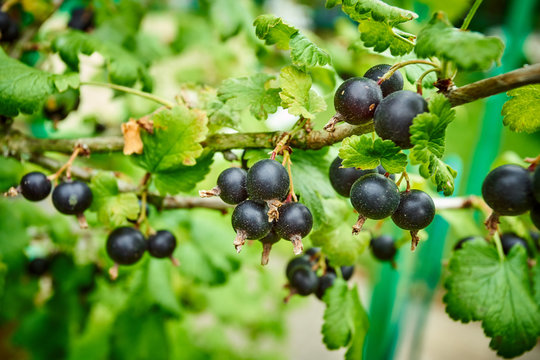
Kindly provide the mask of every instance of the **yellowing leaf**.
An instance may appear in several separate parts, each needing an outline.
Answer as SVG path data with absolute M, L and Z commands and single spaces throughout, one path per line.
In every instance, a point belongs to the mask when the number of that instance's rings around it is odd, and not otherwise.
M 523 132 L 532 133 L 540 130 L 540 84 L 532 84 L 512 90 L 507 93 L 511 97 L 504 105 L 502 111 L 504 125 L 509 126 L 511 130 L 518 132 Z

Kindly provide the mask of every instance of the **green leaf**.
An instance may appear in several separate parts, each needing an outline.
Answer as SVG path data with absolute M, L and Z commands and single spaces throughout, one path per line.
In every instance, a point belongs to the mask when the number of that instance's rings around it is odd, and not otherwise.
M 418 16 L 416 13 L 403 9 L 389 5 L 382 1 L 376 0 L 344 0 L 342 9 L 346 13 L 355 21 L 369 20 L 373 20 L 377 22 L 383 22 L 393 26 L 405 22 L 416 19 Z
M 151 259 L 148 266 L 148 278 L 147 282 L 148 286 L 148 292 L 155 303 L 161 306 L 165 309 L 176 315 L 181 315 L 181 309 L 177 298 L 172 289 L 171 282 L 171 264 L 168 262 L 161 259 Z
M 441 160 L 445 149 L 445 134 L 446 128 L 455 118 L 455 111 L 445 96 L 441 94 L 435 94 L 428 104 L 429 112 L 420 114 L 413 119 L 413 123 L 410 128 L 411 138 L 411 143 L 415 146 L 411 149 L 410 156 L 412 164 L 421 164 L 420 174 L 427 178 L 431 178 L 433 182 L 437 187 L 437 191 L 443 191 L 446 196 L 452 195 L 454 188 L 454 179 L 457 174 L 453 169 Z
M 462 250 L 453 253 L 449 263 L 449 275 L 444 284 L 447 290 L 443 300 L 447 305 L 446 311 L 452 318 L 463 322 L 476 321 L 481 321 L 485 334 L 491 338 L 490 347 L 497 351 L 498 355 L 505 357 L 513 357 L 518 356 L 534 347 L 540 334 L 540 309 L 534 301 L 529 278 L 526 251 L 521 247 L 515 246 L 506 257 L 501 260 L 494 246 L 483 241 L 479 240 L 465 243 Z
M 494 62 L 499 62 L 503 52 L 504 46 L 501 40 L 495 37 L 487 37 L 480 33 L 468 31 L 463 31 L 452 26 L 444 13 L 439 12 L 434 15 L 429 24 L 424 27 L 418 35 L 415 49 L 415 53 L 422 58 L 436 57 L 440 59 L 453 62 L 459 69 L 472 71 L 477 70 L 486 70 L 490 68 Z
M 309 119 L 314 118 L 314 114 L 326 110 L 326 104 L 324 99 L 311 89 L 312 81 L 311 76 L 298 68 L 293 66 L 287 66 L 281 69 L 280 78 L 280 83 L 282 90 L 279 95 L 282 101 L 281 105 L 288 110 L 290 114 L 304 117 Z
M 329 9 L 334 7 L 342 3 L 342 0 L 326 0 L 325 7 Z
M 259 15 L 254 21 L 255 31 L 258 38 L 265 41 L 266 45 L 275 45 L 280 49 L 285 50 L 289 50 L 289 43 L 291 36 L 299 31 L 297 29 L 284 23 L 282 19 L 271 15 Z
M 414 85 L 421 75 L 428 70 L 433 69 L 433 67 L 425 64 L 411 64 L 401 69 L 405 71 L 405 76 L 409 83 Z M 423 78 L 422 87 L 429 89 L 434 88 L 433 84 L 437 81 L 437 77 L 436 72 L 431 72 Z M 410 57 L 411 60 L 413 57 Z M 402 60 L 406 60 L 405 58 Z
M 534 298 L 537 305 L 540 309 L 540 257 L 537 256 L 536 261 L 536 263 L 532 270 L 533 272 L 533 282 Z
M 371 20 L 363 20 L 358 27 L 360 34 L 360 38 L 366 47 L 372 47 L 375 52 L 383 52 L 388 48 L 393 56 L 401 56 L 410 53 L 414 47 L 414 36 L 397 30 L 389 25 L 388 24 Z
M 260 120 L 265 120 L 268 116 L 268 114 L 276 112 L 281 100 L 279 96 L 280 89 L 274 88 L 270 88 L 268 84 L 271 80 L 276 78 L 274 76 L 262 73 L 259 73 L 252 76 L 246 77 L 228 79 L 223 82 L 218 91 L 218 96 L 220 100 L 229 105 L 235 110 L 238 111 L 248 108 L 253 116 Z
M 302 34 L 299 32 L 292 36 L 290 41 L 291 53 L 291 59 L 294 64 L 303 68 L 318 66 L 323 66 L 329 64 L 331 61 L 329 54 L 312 42 Z
M 140 211 L 138 199 L 134 193 L 119 193 L 117 182 L 115 177 L 109 173 L 101 172 L 92 178 L 90 186 L 93 194 L 93 201 L 90 210 L 96 212 L 100 222 L 107 226 L 114 227 L 120 226 L 128 219 L 136 219 Z
M 337 278 L 334 283 L 326 292 L 323 299 L 327 306 L 323 318 L 324 322 L 322 327 L 323 341 L 326 345 L 328 349 L 333 350 L 342 347 L 349 346 L 345 359 L 354 360 L 362 360 L 363 345 L 369 324 L 367 315 L 358 295 L 358 290 L 355 285 L 352 289 L 348 289 L 347 284 L 343 279 Z
M 208 131 L 207 126 L 208 119 L 204 113 L 197 110 L 191 110 L 184 105 L 180 105 L 171 109 L 167 109 L 160 111 L 152 116 L 154 127 L 154 134 L 149 134 L 143 131 L 142 138 L 144 146 L 142 154 L 135 157 L 137 163 L 151 173 L 156 173 L 167 172 L 178 169 L 184 166 L 194 165 L 197 162 L 194 160 L 202 154 L 203 148 L 200 144 L 205 138 Z
M 125 86 L 133 86 L 138 79 L 142 82 L 144 91 L 152 89 L 152 80 L 144 63 L 140 61 L 136 55 L 132 54 L 117 44 L 106 39 L 99 39 L 90 34 L 83 33 L 78 31 L 70 31 L 56 37 L 52 43 L 52 47 L 53 51 L 58 52 L 63 61 L 74 70 L 78 70 L 79 62 L 78 54 L 90 55 L 96 52 L 100 53 L 105 59 L 105 63 L 111 82 Z
M 538 115 L 540 111 L 540 84 L 533 84 L 514 89 L 508 92 L 507 95 L 511 97 L 503 106 L 502 113 L 504 117 L 503 122 L 504 126 L 509 126 L 511 130 L 518 132 L 523 132 L 532 133 L 540 130 L 540 118 Z
M 10 57 L 0 48 L 0 92 L 0 115 L 4 115 L 10 117 L 15 117 L 19 112 L 30 114 L 42 109 L 44 103 L 48 96 L 65 90 L 69 87 L 77 88 L 79 84 L 78 74 L 69 73 L 64 75 L 53 74 L 30 67 L 17 60 Z
M 172 170 L 154 173 L 153 180 L 156 187 L 161 195 L 174 195 L 182 192 L 187 193 L 194 189 L 197 183 L 203 180 L 206 175 L 210 172 L 210 168 L 213 162 L 213 153 L 208 152 L 197 159 L 197 163 L 192 166 L 180 166 Z
M 390 173 L 399 173 L 405 170 L 407 163 L 407 156 L 401 150 L 401 149 L 390 140 L 383 140 L 379 138 L 373 140 L 371 135 L 361 135 L 363 136 L 354 135 L 343 140 L 341 147 L 339 151 L 339 155 L 343 160 L 342 167 L 352 167 L 364 169 L 371 169 L 375 168 L 380 164 Z

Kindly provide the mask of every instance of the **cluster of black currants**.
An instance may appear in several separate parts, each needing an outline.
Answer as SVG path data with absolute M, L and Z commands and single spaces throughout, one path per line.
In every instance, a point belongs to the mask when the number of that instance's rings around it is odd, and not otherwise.
M 20 30 L 19 25 L 17 21 L 10 17 L 8 13 L 0 11 L 0 42 L 12 43 L 18 38 L 20 34 Z
M 290 297 L 295 294 L 306 296 L 314 293 L 321 300 L 327 289 L 332 286 L 337 276 L 335 268 L 329 265 L 327 260 L 324 261 L 324 266 L 321 266 L 321 252 L 319 248 L 310 248 L 302 256 L 291 259 L 286 268 L 286 276 L 289 282 L 287 286 L 290 292 L 285 301 L 287 302 Z M 354 266 L 341 266 L 340 268 L 343 279 L 348 280 L 351 278 L 354 272 Z
M 524 214 L 529 211 L 531 220 L 536 227 L 540 230 L 540 167 L 537 167 L 531 175 L 531 167 L 527 169 L 517 165 L 509 164 L 497 167 L 488 174 L 485 179 L 482 186 L 482 195 L 484 200 L 493 211 L 493 213 L 486 222 L 486 225 L 492 233 L 496 231 L 499 220 L 499 216 L 514 216 Z
M 92 192 L 86 183 L 74 180 L 67 180 L 55 186 L 52 192 L 52 201 L 54 206 L 60 213 L 68 215 L 76 215 L 82 228 L 88 227 L 83 212 L 89 208 L 92 202 L 93 198 Z M 21 193 L 26 200 L 35 201 L 40 201 L 44 199 L 51 193 L 52 187 L 52 182 L 46 175 L 40 172 L 30 172 L 23 176 L 18 187 L 15 191 Z
M 507 255 L 514 246 L 519 246 L 523 247 L 526 251 L 529 257 L 531 257 L 532 253 L 526 240 L 523 238 L 512 232 L 506 232 L 501 235 L 500 238 L 501 243 L 504 254 Z M 480 239 L 484 241 L 487 240 L 479 236 L 470 236 L 461 239 L 453 246 L 454 252 L 463 248 L 463 244 L 469 241 Z M 539 246 L 538 241 L 539 237 L 538 233 L 531 232 L 530 234 L 537 247 Z
M 357 223 L 353 227 L 353 234 L 358 234 L 362 228 L 364 223 L 368 219 L 380 220 L 390 216 L 395 224 L 402 229 L 411 231 L 412 239 L 412 250 L 416 248 L 419 240 L 417 232 L 426 227 L 432 222 L 435 214 L 435 206 L 431 197 L 426 193 L 420 190 L 410 189 L 400 192 L 392 177 L 381 167 L 371 170 L 363 170 L 352 168 L 341 168 L 341 160 L 338 156 L 333 162 L 329 171 L 329 177 L 332 185 L 337 192 L 343 196 L 350 197 L 351 203 L 359 215 Z
M 166 230 L 160 230 L 146 239 L 138 229 L 124 226 L 114 229 L 107 238 L 106 249 L 108 256 L 115 262 L 115 266 L 108 271 L 114 280 L 118 274 L 118 265 L 132 265 L 138 262 L 147 250 L 152 257 L 159 258 L 170 258 L 174 265 L 178 266 L 178 261 L 172 256 L 177 244 L 177 240 L 173 234 Z
M 83 31 L 87 31 L 91 30 L 94 26 L 94 18 L 95 18 L 93 10 L 89 8 L 81 7 L 77 7 L 71 10 L 71 16 L 67 26 L 70 28 L 75 29 Z
M 239 253 L 246 240 L 259 240 L 263 244 L 262 265 L 268 264 L 271 247 L 282 238 L 292 241 L 295 255 L 303 251 L 302 239 L 311 231 L 313 220 L 310 210 L 303 204 L 296 202 L 291 202 L 288 197 L 290 186 L 290 179 L 286 169 L 279 162 L 269 159 L 265 159 L 257 162 L 247 171 L 240 168 L 230 168 L 223 171 L 217 179 L 217 186 L 213 189 L 208 191 L 202 190 L 198 193 L 203 197 L 218 196 L 225 202 L 236 206 L 232 215 L 232 225 L 237 234 L 233 244 Z

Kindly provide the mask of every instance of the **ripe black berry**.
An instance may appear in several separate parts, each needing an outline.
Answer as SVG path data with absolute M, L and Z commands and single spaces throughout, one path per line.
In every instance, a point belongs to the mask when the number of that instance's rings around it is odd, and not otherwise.
M 342 121 L 355 125 L 364 123 L 372 119 L 376 108 L 382 100 L 382 93 L 380 88 L 374 80 L 361 77 L 356 77 L 349 79 L 342 83 L 335 93 L 334 100 L 335 109 Z
M 340 268 L 342 276 L 344 280 L 349 280 L 352 276 L 354 272 L 354 265 L 350 265 L 352 266 L 341 266 Z M 334 273 L 335 275 L 335 268 L 332 267 L 328 265 L 328 261 L 326 261 L 327 266 L 326 271 L 330 273 Z
M 510 252 L 511 248 L 515 246 L 516 245 L 523 246 L 528 253 L 530 251 L 529 250 L 527 242 L 522 238 L 513 233 L 506 233 L 502 235 L 501 235 L 500 239 L 503 250 L 506 255 Z
M 11 22 L 12 21 L 8 14 L 5 12 L 0 11 L 0 33 L 5 31 L 7 29 Z
M 400 195 L 400 201 L 398 207 L 392 216 L 392 219 L 397 226 L 406 230 L 419 230 L 428 226 L 433 220 L 435 213 L 435 206 L 431 197 L 426 193 L 420 190 L 413 189 L 413 190 L 402 192 Z
M 246 184 L 248 194 L 250 199 L 255 200 L 281 200 L 286 197 L 289 191 L 290 181 L 287 171 L 280 163 L 274 160 L 266 159 L 257 162 L 251 167 L 247 173 Z
M 261 258 L 261 265 L 267 265 L 269 260 L 269 256 L 271 251 L 272 246 L 281 239 L 277 233 L 276 233 L 274 228 L 272 228 L 268 234 L 264 237 L 259 240 L 263 245 L 263 250 Z
M 540 203 L 535 203 L 530 211 L 530 217 L 532 222 L 536 227 L 536 228 L 540 230 Z
M 295 289 L 297 293 L 303 296 L 306 296 L 316 291 L 318 284 L 318 278 L 315 272 L 311 268 L 307 266 L 298 267 L 292 272 L 291 276 L 290 285 Z
M 23 176 L 20 183 L 20 187 L 22 195 L 28 200 L 33 201 L 39 201 L 44 199 L 50 194 L 52 186 L 51 181 L 43 173 L 39 172 L 31 172 Z
M 268 208 L 263 202 L 250 200 L 246 200 L 237 205 L 232 215 L 232 225 L 237 233 L 234 243 L 237 252 L 240 252 L 243 245 L 246 239 L 256 240 L 265 237 L 270 232 L 272 225 L 268 220 L 267 212 Z
M 146 242 L 140 231 L 130 227 L 118 227 L 109 234 L 106 245 L 107 255 L 116 263 L 122 265 L 130 265 L 135 263 L 141 259 L 146 249 Z
M 533 194 L 536 200 L 536 201 L 540 203 L 540 166 L 537 166 L 533 174 L 532 181 L 532 188 Z
M 403 89 L 403 77 L 399 71 L 395 71 L 392 76 L 380 84 L 383 96 L 384 97 L 392 93 Z M 392 65 L 384 64 L 380 64 L 370 68 L 364 75 L 365 78 L 368 78 L 378 82 L 383 75 L 388 72 Z
M 148 251 L 150 255 L 156 258 L 163 258 L 172 256 L 173 253 L 176 247 L 177 242 L 175 236 L 170 232 L 165 230 L 161 230 L 148 238 Z
M 27 267 L 29 274 L 36 276 L 41 276 L 45 274 L 49 268 L 50 264 L 50 261 L 46 258 L 34 258 L 28 263 L 28 267 Z
M 394 240 L 391 235 L 380 235 L 382 236 L 372 238 L 370 244 L 373 255 L 378 259 L 382 261 L 392 261 L 397 251 Z
M 305 255 L 306 255 L 311 259 L 313 259 L 319 256 L 320 254 L 321 249 L 318 247 L 312 247 L 305 251 Z
M 389 95 L 381 101 L 375 112 L 374 117 L 375 132 L 383 139 L 387 139 L 392 140 L 395 144 L 404 149 L 412 148 L 409 129 L 412 124 L 413 119 L 419 114 L 428 111 L 427 102 L 418 94 L 414 92 L 406 90 L 400 90 Z
M 372 169 L 365 170 L 361 170 L 354 168 L 341 168 L 342 160 L 339 156 L 334 159 L 329 169 L 329 178 L 332 185 L 336 192 L 342 196 L 349 197 L 351 188 L 355 181 L 361 177 L 369 173 L 373 173 L 375 171 Z
M 248 196 L 246 186 L 246 179 L 247 173 L 244 169 L 232 167 L 225 170 L 220 174 L 217 180 L 217 187 L 209 191 L 203 191 L 199 192 L 202 197 L 218 195 L 226 203 L 235 205 L 247 199 Z
M 94 22 L 94 14 L 92 10 L 81 7 L 77 7 L 79 8 L 74 8 L 71 12 L 71 17 L 68 23 L 68 27 L 79 30 L 84 31 L 89 30 L 93 26 Z
M 315 292 L 316 296 L 320 299 L 322 299 L 324 294 L 325 294 L 326 290 L 332 286 L 336 278 L 336 274 L 331 272 L 327 272 L 327 273 L 321 276 L 318 281 L 318 285 L 316 290 Z
M 530 174 L 526 169 L 516 165 L 502 165 L 491 171 L 486 177 L 482 186 L 482 195 L 487 204 L 498 214 L 503 215 L 517 215 L 522 214 L 531 209 L 533 202 L 533 195 Z
M 20 33 L 19 26 L 17 22 L 10 18 L 8 14 L 0 11 L 0 42 L 8 42 L 8 43 L 12 42 L 18 38 Z
M 353 206 L 359 214 L 367 218 L 374 219 L 382 219 L 392 215 L 398 206 L 400 201 L 399 189 L 393 181 L 377 173 L 373 173 L 364 176 L 356 181 L 351 188 L 351 202 Z
M 303 249 L 301 239 L 307 235 L 311 230 L 313 223 L 313 218 L 309 209 L 303 204 L 295 202 L 291 202 L 283 205 L 279 209 L 279 216 L 275 228 L 278 235 L 282 238 L 290 240 L 293 244 L 295 254 L 301 253 Z
M 75 215 L 82 214 L 91 205 L 93 198 L 91 190 L 86 183 L 79 181 L 68 181 L 60 184 L 54 188 L 52 195 L 53 206 L 60 212 L 64 214 Z
M 289 281 L 291 281 L 293 273 L 294 273 L 296 268 L 299 267 L 307 267 L 311 268 L 314 264 L 310 261 L 310 257 L 308 255 L 305 255 L 291 259 L 287 265 L 286 270 L 286 276 Z

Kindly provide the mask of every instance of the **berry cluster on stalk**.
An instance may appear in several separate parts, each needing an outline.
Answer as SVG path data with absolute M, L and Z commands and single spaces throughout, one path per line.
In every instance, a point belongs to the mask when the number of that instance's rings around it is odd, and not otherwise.
M 302 256 L 291 259 L 288 263 L 286 269 L 286 276 L 289 283 L 285 286 L 289 289 L 289 293 L 284 300 L 286 303 L 291 297 L 296 294 L 303 296 L 307 296 L 314 293 L 321 300 L 328 289 L 332 286 L 337 276 L 335 268 L 329 265 L 328 260 L 323 257 L 320 248 L 310 248 Z M 344 280 L 349 280 L 352 276 L 354 272 L 354 266 L 341 266 L 339 270 Z
M 255 163 L 248 171 L 238 168 L 230 168 L 223 171 L 217 179 L 217 186 L 211 190 L 199 190 L 200 197 L 218 196 L 226 203 L 236 205 L 232 215 L 232 226 L 237 234 L 233 244 L 237 252 L 240 252 L 246 240 L 259 240 L 264 245 L 260 264 L 265 265 L 269 262 L 269 256 L 272 246 L 282 238 L 292 242 L 295 255 L 303 252 L 302 238 L 308 235 L 311 230 L 313 223 L 312 214 L 306 206 L 297 202 L 292 202 L 289 196 L 290 190 L 290 180 L 288 172 L 282 164 L 273 159 L 264 159 Z

